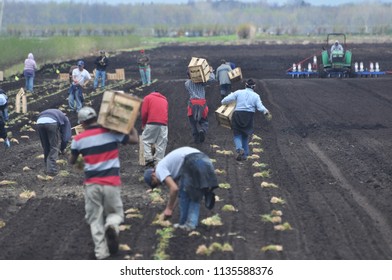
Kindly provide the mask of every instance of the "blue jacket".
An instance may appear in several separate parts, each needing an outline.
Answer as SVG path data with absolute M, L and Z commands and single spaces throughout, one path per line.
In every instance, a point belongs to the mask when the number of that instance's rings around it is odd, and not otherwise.
M 42 117 L 48 117 L 54 120 L 58 123 L 61 137 L 61 148 L 59 149 L 63 150 L 65 149 L 67 144 L 71 139 L 72 134 L 71 130 L 71 126 L 70 122 L 68 118 L 61 110 L 55 109 L 49 109 L 45 110 L 39 114 L 38 119 Z

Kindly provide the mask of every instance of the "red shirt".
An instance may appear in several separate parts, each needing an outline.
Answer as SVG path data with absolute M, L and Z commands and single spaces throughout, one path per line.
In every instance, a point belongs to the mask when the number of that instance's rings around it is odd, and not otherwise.
M 168 103 L 166 97 L 158 92 L 153 92 L 144 97 L 141 110 L 142 127 L 144 128 L 146 124 L 150 124 L 152 123 L 157 124 L 168 125 Z
M 82 154 L 84 160 L 85 184 L 95 184 L 117 186 L 121 186 L 120 173 L 120 163 L 119 158 L 118 143 L 126 143 L 128 140 L 128 136 L 123 134 L 112 132 L 104 128 L 96 126 L 97 127 L 90 127 L 83 132 L 75 136 L 71 144 L 71 153 L 75 156 Z

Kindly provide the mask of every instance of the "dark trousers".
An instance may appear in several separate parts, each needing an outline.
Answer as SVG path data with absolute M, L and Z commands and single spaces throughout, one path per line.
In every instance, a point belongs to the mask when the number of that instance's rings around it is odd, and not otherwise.
M 220 91 L 221 99 L 222 99 L 231 93 L 231 84 L 221 84 L 220 87 Z
M 208 129 L 208 120 L 205 118 L 201 118 L 200 121 L 196 121 L 193 116 L 188 116 L 190 124 L 191 125 L 192 133 L 195 143 L 199 143 L 199 131 L 204 131 L 202 132 L 207 133 Z
M 40 138 L 42 147 L 44 151 L 45 169 L 47 173 L 58 173 L 57 163 L 56 162 L 58 158 L 59 151 L 59 131 L 57 123 L 50 123 L 48 124 L 38 124 L 38 131 Z
M 7 133 L 5 127 L 5 121 L 4 123 L 3 118 L 4 117 L 0 116 L 0 138 L 6 139 L 7 135 Z M 0 113 L 1 115 L 1 110 Z

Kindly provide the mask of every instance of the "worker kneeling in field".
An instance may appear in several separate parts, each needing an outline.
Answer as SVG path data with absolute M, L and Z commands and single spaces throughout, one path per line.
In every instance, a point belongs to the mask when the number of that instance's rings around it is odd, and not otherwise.
M 89 224 L 95 248 L 94 252 L 97 259 L 104 259 L 117 252 L 119 248 L 118 238 L 119 230 L 119 225 L 124 221 L 124 214 L 121 193 L 120 165 L 118 143 L 127 144 L 138 144 L 138 134 L 135 128 L 132 129 L 129 135 L 113 132 L 97 124 L 97 115 L 94 109 L 90 107 L 83 107 L 78 113 L 78 120 L 85 130 L 79 134 L 75 136 L 71 144 L 71 149 L 70 164 L 76 164 L 79 154 L 83 155 L 85 177 L 84 182 L 86 221 Z
M 249 155 L 249 138 L 253 133 L 254 129 L 253 127 L 255 110 L 257 110 L 270 117 L 270 113 L 264 106 L 259 95 L 254 91 L 256 84 L 252 79 L 248 79 L 245 85 L 245 88 L 231 93 L 221 101 L 222 106 L 234 102 L 236 103 L 232 118 L 232 128 L 234 136 L 234 142 L 237 154 L 235 159 L 239 161 L 246 160 Z
M 166 207 L 162 215 L 166 218 L 170 218 L 177 203 L 177 196 L 179 196 L 180 212 L 180 218 L 179 223 L 174 225 L 175 228 L 180 228 L 186 230 L 192 230 L 196 228 L 198 224 L 200 205 L 203 195 L 205 199 L 205 206 L 209 209 L 214 208 L 215 196 L 213 190 L 218 187 L 218 183 L 213 165 L 209 157 L 197 149 L 190 147 L 181 147 L 167 154 L 157 165 L 155 169 L 147 169 L 144 173 L 144 180 L 152 189 L 163 183 L 169 188 L 169 199 Z

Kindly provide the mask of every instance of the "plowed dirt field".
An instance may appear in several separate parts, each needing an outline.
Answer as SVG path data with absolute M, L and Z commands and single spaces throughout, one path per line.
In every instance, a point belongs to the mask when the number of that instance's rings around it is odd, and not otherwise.
M 144 168 L 138 164 L 138 145 L 121 147 L 121 173 L 123 181 L 123 200 L 125 210 L 135 208 L 140 215 L 126 218 L 124 224 L 129 226 L 120 234 L 120 243 L 129 246 L 130 250 L 122 250 L 113 259 L 150 259 L 163 258 L 192 260 L 196 259 L 289 260 L 376 260 L 392 258 L 392 114 L 391 76 L 387 75 L 376 78 L 307 78 L 293 79 L 285 74 L 291 65 L 320 52 L 319 45 L 259 45 L 163 46 L 146 52 L 151 56 L 153 85 L 141 88 L 135 61 L 137 51 L 111 53 L 109 73 L 120 67 L 125 69 L 126 81 L 108 81 L 108 89 L 123 90 L 141 97 L 156 89 L 167 96 L 169 103 L 169 141 L 167 152 L 182 146 L 195 146 L 216 160 L 214 168 L 225 171 L 218 175 L 219 183 L 230 183 L 230 187 L 216 190 L 219 200 L 211 212 L 202 207 L 200 220 L 219 214 L 223 224 L 219 226 L 200 225 L 195 236 L 176 228 L 163 253 L 158 250 L 161 236 L 156 233 L 163 227 L 152 224 L 155 216 L 164 209 L 164 203 L 155 203 L 141 180 Z M 4 180 L 15 181 L 10 185 L 0 185 L 0 220 L 4 222 L 0 230 L 0 259 L 53 260 L 78 260 L 89 259 L 93 246 L 88 225 L 84 222 L 83 174 L 67 164 L 61 165 L 62 174 L 49 181 L 40 180 L 36 175 L 44 175 L 43 160 L 37 158 L 42 152 L 37 131 L 28 131 L 35 128 L 37 113 L 47 108 L 62 108 L 66 112 L 68 83 L 57 79 L 56 68 L 65 73 L 73 60 L 59 64 L 45 66 L 36 74 L 34 94 L 28 96 L 28 111 L 26 115 L 18 114 L 11 108 L 9 129 L 16 140 L 8 151 L 0 146 L 0 182 Z M 186 115 L 187 94 L 184 87 L 187 66 L 192 56 L 205 58 L 216 70 L 221 58 L 235 62 L 242 70 L 244 77 L 257 80 L 256 91 L 272 114 L 272 120 L 268 121 L 258 112 L 255 118 L 255 134 L 262 140 L 252 140 L 255 155 L 260 157 L 237 163 L 234 156 L 221 154 L 220 150 L 235 151 L 230 129 L 219 126 L 213 113 L 220 103 L 219 88 L 217 82 L 207 88 L 210 128 L 204 144 L 194 145 Z M 367 45 L 351 46 L 354 61 L 379 62 L 382 70 L 392 69 L 391 44 Z M 214 242 L 231 244 L 233 251 L 214 252 L 208 255 L 195 254 L 200 245 L 209 246 Z M 7 91 L 13 104 L 17 92 L 24 84 L 24 78 L 17 81 L 9 79 L 2 82 L 0 86 Z M 95 93 L 91 88 L 86 90 L 87 101 L 98 111 L 103 92 Z M 281 222 L 274 223 L 263 220 L 262 216 L 274 210 L 281 210 Z M 26 190 L 35 192 L 36 196 L 30 199 L 20 199 L 20 194 Z M 86 69 L 92 72 L 94 57 L 85 57 Z M 282 251 L 261 249 L 269 245 L 282 245 Z M 233 205 L 237 211 L 225 212 L 221 208 L 228 204 Z M 280 231 L 273 226 L 286 224 L 290 229 Z M 68 114 L 73 126 L 77 124 L 76 115 Z M 277 188 L 260 186 L 262 182 L 273 183 Z M 160 194 L 165 200 L 168 192 L 163 186 Z M 273 197 L 282 199 L 285 203 L 271 203 Z M 243 88 L 244 84 L 240 82 L 233 85 L 234 89 Z M 264 177 L 254 177 L 255 172 L 263 172 Z M 177 209 L 172 221 L 179 219 Z M 140 130 L 140 119 L 135 125 Z

